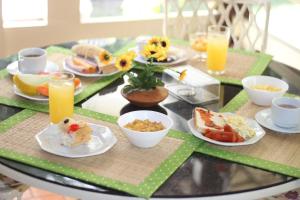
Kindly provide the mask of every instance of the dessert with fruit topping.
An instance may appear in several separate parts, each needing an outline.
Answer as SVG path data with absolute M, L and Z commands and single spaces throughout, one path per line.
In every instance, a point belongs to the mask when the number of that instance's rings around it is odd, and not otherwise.
M 77 120 L 70 118 L 66 118 L 59 124 L 60 128 L 62 131 L 62 144 L 69 147 L 73 147 L 78 146 L 82 144 L 87 144 L 91 139 L 92 130 L 90 126 L 85 122 L 81 120 Z

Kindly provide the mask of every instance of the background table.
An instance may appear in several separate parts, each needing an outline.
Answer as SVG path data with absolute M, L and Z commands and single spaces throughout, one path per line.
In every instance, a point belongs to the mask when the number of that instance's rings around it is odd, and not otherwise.
M 239 164 L 215 158 L 198 153 L 194 153 L 155 193 L 152 197 L 204 197 L 225 198 L 219 195 L 231 195 L 231 199 L 257 198 L 267 196 L 289 190 L 300 186 L 300 181 L 294 178 Z M 108 199 L 109 197 L 130 198 L 127 194 L 113 190 L 84 183 L 84 182 L 73 179 L 50 172 L 5 159 L 0 157 L 0 172 L 22 182 L 54 192 L 81 198 L 93 199 L 102 197 Z M 192 111 L 195 106 L 179 100 L 169 95 L 169 97 L 158 106 L 152 109 L 167 113 L 174 121 L 174 128 L 188 132 L 186 121 L 192 117 Z M 108 114 L 118 115 L 138 108 L 129 104 L 122 97 L 117 89 L 124 83 L 122 79 L 120 79 L 101 91 L 95 97 L 107 102 L 105 112 Z M 291 92 L 295 94 L 300 94 L 300 72 L 276 62 L 271 62 L 264 74 L 278 77 L 289 83 Z M 238 86 L 228 85 L 222 85 L 223 95 L 219 102 L 206 106 L 211 109 L 216 110 L 224 105 L 238 93 L 242 88 Z M 132 39 L 110 39 L 93 40 L 113 53 L 114 52 L 132 41 Z M 0 105 L 0 120 L 3 120 L 22 110 L 22 109 Z M 0 60 L 0 69 L 5 68 L 7 64 L 16 59 L 16 55 L 8 58 Z M 78 104 L 87 107 L 93 106 L 93 101 L 86 99 Z M 76 43 L 72 43 L 60 44 L 64 47 L 69 48 Z M 118 102 L 118 106 L 109 99 L 113 99 Z

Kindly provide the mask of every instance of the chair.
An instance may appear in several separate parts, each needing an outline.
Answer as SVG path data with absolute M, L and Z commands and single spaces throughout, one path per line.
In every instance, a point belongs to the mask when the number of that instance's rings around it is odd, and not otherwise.
M 206 30 L 208 25 L 216 25 L 220 26 L 224 25 L 230 27 L 231 31 L 231 47 L 236 48 L 252 50 L 257 50 L 263 52 L 265 51 L 267 46 L 268 28 L 269 18 L 271 5 L 270 0 L 164 0 L 164 11 L 163 34 L 167 36 L 176 38 L 187 39 L 189 34 L 193 32 Z

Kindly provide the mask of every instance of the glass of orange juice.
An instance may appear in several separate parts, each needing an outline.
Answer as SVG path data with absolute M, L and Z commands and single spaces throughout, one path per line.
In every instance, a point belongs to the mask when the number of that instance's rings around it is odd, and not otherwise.
M 49 83 L 49 107 L 50 119 L 51 123 L 56 124 L 58 123 L 66 117 L 70 117 L 73 115 L 74 105 L 74 74 L 66 72 L 62 72 L 60 73 L 56 73 L 52 74 Z
M 207 32 L 203 32 L 205 31 L 201 32 L 198 32 L 190 34 L 189 37 L 190 44 L 193 50 L 197 52 L 198 56 L 201 59 L 199 60 L 205 62 L 207 57 Z
M 227 53 L 229 42 L 230 34 L 230 30 L 228 27 L 222 26 L 213 25 L 208 27 L 207 46 L 207 67 L 208 73 L 216 75 L 224 74 L 225 72 L 226 63 L 227 57 Z

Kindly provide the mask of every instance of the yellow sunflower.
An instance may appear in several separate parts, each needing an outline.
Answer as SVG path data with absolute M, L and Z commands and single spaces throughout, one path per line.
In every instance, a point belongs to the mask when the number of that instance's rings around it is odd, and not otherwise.
M 156 61 L 162 61 L 167 59 L 167 52 L 162 48 L 160 48 L 160 49 L 157 53 L 152 56 L 158 60 Z
M 109 64 L 112 60 L 112 55 L 107 51 L 102 51 L 98 56 L 99 59 L 101 63 L 103 63 L 105 65 Z
M 130 51 L 125 54 L 130 57 L 132 60 L 137 56 L 135 52 L 136 51 Z
M 187 70 L 186 69 L 184 70 L 181 72 L 180 71 L 179 77 L 180 82 L 181 81 L 185 79 L 187 75 Z
M 168 38 L 166 37 L 161 37 L 160 40 L 160 46 L 164 48 L 166 50 L 168 50 L 170 46 L 170 42 Z
M 166 59 L 167 58 L 167 54 L 165 50 L 165 49 L 160 46 L 157 46 L 148 44 L 148 45 L 145 46 L 143 52 L 142 50 L 142 55 L 146 58 L 154 58 L 158 61 L 162 61 Z
M 127 71 L 131 69 L 132 65 L 132 61 L 131 57 L 125 54 L 124 54 L 120 56 L 116 59 L 115 67 L 116 65 L 116 68 L 120 70 L 121 71 Z
M 144 49 L 141 53 L 144 57 L 149 58 L 152 56 L 150 55 L 157 53 L 157 47 L 155 45 L 147 44 L 149 45 L 145 45 L 144 48 Z
M 160 45 L 160 37 L 153 37 L 148 41 L 148 45 L 153 45 L 157 46 Z

